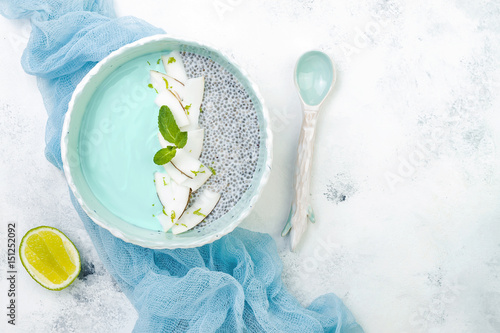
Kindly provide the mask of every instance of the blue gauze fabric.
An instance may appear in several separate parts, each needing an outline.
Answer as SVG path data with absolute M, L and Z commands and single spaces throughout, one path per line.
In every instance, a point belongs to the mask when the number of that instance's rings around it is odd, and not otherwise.
M 363 332 L 349 311 L 335 295 L 329 294 L 319 297 L 306 310 L 288 293 L 281 280 L 282 264 L 273 240 L 269 235 L 238 229 L 214 243 L 199 248 L 171 250 L 153 250 L 126 243 L 93 223 L 72 197 L 75 206 L 104 264 L 138 311 L 139 318 L 135 326 L 134 332 Z M 62 170 L 60 146 L 61 127 L 73 90 L 89 70 L 101 59 L 121 46 L 147 36 L 164 32 L 134 17 L 115 17 L 111 2 L 104 0 L 0 0 L 0 12 L 9 19 L 30 18 L 32 26 L 32 33 L 22 59 L 22 65 L 27 73 L 37 76 L 39 85 L 49 117 L 46 128 L 46 158 Z

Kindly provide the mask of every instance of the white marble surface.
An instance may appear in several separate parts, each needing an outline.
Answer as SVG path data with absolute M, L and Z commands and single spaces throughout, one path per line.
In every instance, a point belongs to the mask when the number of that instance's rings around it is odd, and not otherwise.
M 275 163 L 270 182 L 254 212 L 242 226 L 270 233 L 277 240 L 284 263 L 284 281 L 305 306 L 322 293 L 334 292 L 344 300 L 367 332 L 500 332 L 500 162 L 496 148 L 499 142 L 500 42 L 500 5 L 498 1 L 442 1 L 363 0 L 347 1 L 307 0 L 284 1 L 244 0 L 136 1 L 124 0 L 116 2 L 119 15 L 135 15 L 163 28 L 174 35 L 195 38 L 220 47 L 246 68 L 260 87 L 272 113 L 275 142 Z M 63 229 L 81 250 L 84 262 L 82 278 L 64 292 L 48 292 L 20 271 L 18 285 L 18 327 L 1 330 L 11 332 L 130 332 L 137 314 L 104 269 L 70 203 L 66 184 L 60 172 L 46 161 L 43 154 L 46 115 L 34 78 L 24 74 L 19 61 L 29 30 L 28 22 L 0 19 L 0 221 L 17 221 L 19 237 L 32 227 L 45 223 Z M 292 173 L 301 114 L 291 77 L 295 61 L 302 52 L 314 48 L 324 50 L 337 62 L 338 85 L 320 115 L 311 193 L 318 223 L 310 226 L 299 254 L 289 253 L 279 235 L 291 203 Z M 1 255 L 1 300 L 5 304 L 5 255 Z M 1 227 L 2 245 L 6 231 Z

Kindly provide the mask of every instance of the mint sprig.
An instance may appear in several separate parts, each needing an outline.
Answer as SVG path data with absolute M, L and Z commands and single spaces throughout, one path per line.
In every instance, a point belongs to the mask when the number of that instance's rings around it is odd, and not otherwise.
M 188 133 L 180 131 L 180 130 L 171 111 L 169 107 L 164 105 L 159 109 L 158 124 L 159 130 L 164 139 L 174 145 L 159 150 L 155 155 L 153 160 L 155 164 L 159 165 L 163 165 L 169 162 L 174 156 L 175 158 L 176 150 L 182 148 L 186 145 L 188 137 Z

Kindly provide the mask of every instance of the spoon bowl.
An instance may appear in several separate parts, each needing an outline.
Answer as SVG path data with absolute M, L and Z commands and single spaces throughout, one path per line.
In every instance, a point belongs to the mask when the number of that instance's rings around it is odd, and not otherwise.
M 319 106 L 326 98 L 333 87 L 335 82 L 335 71 L 330 57 L 324 53 L 319 51 L 309 51 L 301 56 L 296 64 L 294 77 L 296 86 L 299 92 L 299 95 L 303 104 L 310 106 Z

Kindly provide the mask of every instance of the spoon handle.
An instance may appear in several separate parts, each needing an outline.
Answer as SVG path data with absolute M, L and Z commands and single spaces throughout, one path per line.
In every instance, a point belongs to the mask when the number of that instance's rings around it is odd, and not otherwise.
M 299 139 L 297 161 L 296 166 L 294 187 L 295 191 L 295 196 L 292 205 L 291 228 L 291 243 L 292 251 L 294 251 L 299 243 L 301 238 L 307 227 L 308 219 L 308 214 L 312 216 L 312 211 L 309 207 L 310 201 L 310 181 L 314 148 L 315 130 L 318 114 L 318 110 L 309 110 L 305 108 L 303 122 Z

